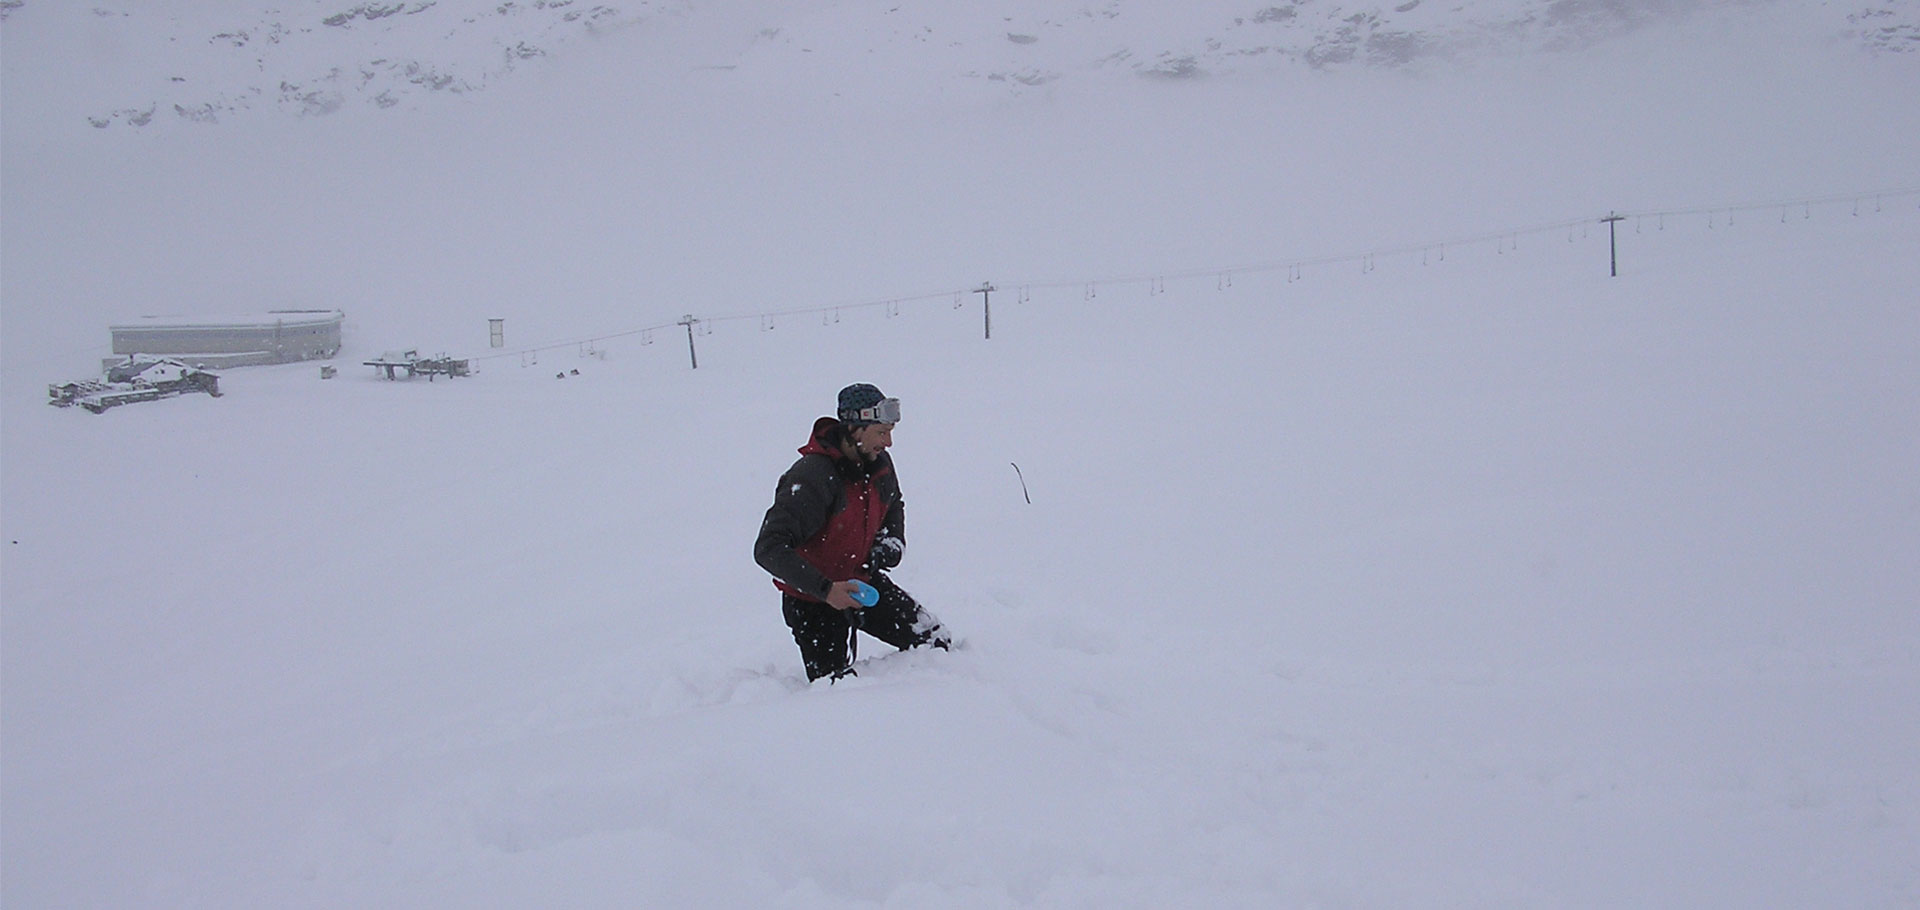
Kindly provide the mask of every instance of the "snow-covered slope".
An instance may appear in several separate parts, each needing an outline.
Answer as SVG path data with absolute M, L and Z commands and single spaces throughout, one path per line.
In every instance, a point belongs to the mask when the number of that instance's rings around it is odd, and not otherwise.
M 285 4 L 214 3 L 61 5 L 16 3 L 8 28 L 28 32 L 25 42 L 44 40 L 45 31 L 68 31 L 76 46 L 61 63 L 72 76 L 89 83 L 87 121 L 96 128 L 149 126 L 156 118 L 211 123 L 248 113 L 275 111 L 304 116 L 327 115 L 351 104 L 389 108 L 439 93 L 458 95 L 478 91 L 570 43 L 646 20 L 658 4 L 637 0 L 630 13 L 617 6 L 569 0 L 487 3 L 417 0 L 355 4 L 322 0 L 296 0 Z
M 18 17 L 13 28 L 37 33 L 64 26 L 88 45 L 63 61 L 78 77 L 100 83 L 86 100 L 86 120 L 95 127 L 149 126 L 156 118 L 211 122 L 264 110 L 318 117 L 352 106 L 387 108 L 480 91 L 559 53 L 593 58 L 592 39 L 626 28 L 672 28 L 694 17 L 729 23 L 699 67 L 775 72 L 810 59 L 842 72 L 898 79 L 905 68 L 938 80 L 985 79 L 1017 92 L 1067 77 L 1096 78 L 1104 71 L 1164 79 L 1187 79 L 1293 65 L 1401 67 L 1439 61 L 1461 64 L 1482 56 L 1577 50 L 1646 28 L 1672 27 L 1696 16 L 1788 16 L 1811 36 L 1887 53 L 1920 51 L 1920 16 L 1910 4 L 1748 4 L 1711 0 L 1629 3 L 1600 0 L 1488 0 L 1453 4 L 1416 0 L 1397 5 L 1298 0 L 1272 5 L 1218 1 L 1174 4 L 1084 0 L 962 5 L 824 2 L 695 4 L 685 0 L 428 0 L 290 0 L 280 3 L 98 3 L 86 6 L 10 0 L 2 12 Z
M 1595 7 L 1612 25 L 1553 34 L 1552 6 L 1381 11 L 1379 21 L 1454 44 L 1409 66 L 1305 65 L 1333 10 L 1096 5 L 626 4 L 589 31 L 585 4 L 483 8 L 166 3 L 106 12 L 32 0 L 5 9 L 0 234 L 0 905 L 115 907 L 1906 907 L 1920 901 L 1920 611 L 1920 309 L 1918 56 L 1862 53 L 1838 6 Z M 911 519 L 901 580 L 966 640 L 955 653 L 869 655 L 858 680 L 810 689 L 749 546 L 777 476 L 841 384 L 871 380 L 907 403 L 896 447 Z M 194 395 L 92 415 L 43 405 L 44 385 L 91 371 L 117 318 L 339 306 L 350 319 L 336 379 L 307 364 L 228 371 L 220 399 Z M 471 379 L 390 384 L 359 361 L 396 346 L 482 357 Z M 339 77 L 375 60 L 414 61 L 486 92 Z M 134 22 L 192 22 L 201 52 L 152 56 Z M 342 97 L 331 116 L 279 116 L 278 81 Z M 245 98 L 211 125 L 169 111 Z M 1533 32 L 1471 51 L 1533 8 Z M 973 287 L 994 281 L 992 341 Z M 1139 78 L 1192 55 L 1191 78 Z M 521 40 L 548 52 L 498 70 Z M 492 317 L 505 318 L 508 348 L 485 347 Z M 109 114 L 156 105 L 144 129 Z M 1610 210 L 1622 273 L 1608 278 Z

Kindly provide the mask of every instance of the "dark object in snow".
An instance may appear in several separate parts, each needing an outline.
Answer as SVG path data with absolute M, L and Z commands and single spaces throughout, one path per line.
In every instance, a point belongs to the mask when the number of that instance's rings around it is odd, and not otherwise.
M 450 377 L 470 375 L 469 360 L 455 359 L 443 353 L 436 357 L 421 358 L 416 350 L 410 350 L 390 351 L 373 360 L 364 361 L 364 364 L 383 371 L 388 380 L 398 380 L 398 371 L 404 369 L 408 378 L 418 375 L 428 375 L 430 382 L 435 375 L 446 375 Z
M 836 679 L 855 674 L 852 667 L 858 658 L 857 636 L 863 632 L 899 650 L 927 647 L 950 650 L 953 640 L 936 618 L 883 573 L 873 572 L 869 582 L 877 591 L 876 606 L 839 611 L 823 603 L 782 594 L 783 615 L 798 645 L 809 682 L 823 678 Z
M 105 380 L 86 380 L 49 385 L 49 404 L 60 407 L 79 405 L 96 414 L 118 405 L 156 400 L 192 392 L 203 392 L 214 397 L 220 397 L 217 374 L 175 359 L 135 353 L 107 369 Z

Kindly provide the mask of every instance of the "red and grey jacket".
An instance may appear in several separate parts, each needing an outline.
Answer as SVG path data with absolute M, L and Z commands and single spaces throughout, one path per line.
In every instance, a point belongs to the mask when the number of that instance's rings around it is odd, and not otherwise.
M 848 458 L 840 449 L 847 429 L 831 416 L 818 419 L 808 443 L 799 449 L 801 456 L 782 476 L 755 543 L 754 561 L 773 576 L 775 585 L 784 593 L 809 600 L 824 601 L 833 583 L 852 579 L 871 580 L 871 572 L 896 565 L 904 548 L 904 508 L 891 458 L 886 452 L 870 463 Z

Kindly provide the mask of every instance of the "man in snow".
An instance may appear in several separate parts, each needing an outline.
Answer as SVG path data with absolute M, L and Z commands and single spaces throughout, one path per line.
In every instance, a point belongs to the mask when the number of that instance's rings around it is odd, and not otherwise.
M 798 644 L 809 680 L 850 675 L 852 638 L 860 630 L 902 650 L 925 644 L 945 649 L 951 641 L 936 618 L 883 574 L 898 564 L 905 549 L 903 504 L 888 447 L 900 414 L 899 399 L 887 398 L 873 385 L 858 382 L 839 391 L 837 417 L 818 418 L 800 457 L 781 478 L 755 544 L 755 561 L 773 576 L 775 586 L 782 592 L 784 618 Z M 854 597 L 861 581 L 872 585 L 879 593 L 877 604 L 862 608 Z

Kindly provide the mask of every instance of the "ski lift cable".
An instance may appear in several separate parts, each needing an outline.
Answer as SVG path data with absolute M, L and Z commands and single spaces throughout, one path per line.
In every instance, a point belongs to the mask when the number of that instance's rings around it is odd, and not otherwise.
M 1605 215 L 1566 219 L 1544 224 L 1341 253 L 1103 277 L 1014 282 L 1030 300 L 1032 290 L 1055 290 L 1137 285 L 1163 290 L 1167 280 L 1217 279 L 1222 274 L 1253 274 L 1286 270 L 1291 278 L 1309 267 L 1359 263 L 1371 271 L 1379 259 L 1420 254 L 1424 260 L 1429 251 L 1495 242 L 1516 244 L 1519 237 L 1584 228 L 1609 218 L 1640 219 L 1671 216 L 1714 215 L 1797 207 L 1809 212 L 1813 205 L 1892 200 L 1920 196 L 1920 185 L 1876 190 L 1679 208 L 1611 211 Z M 952 299 L 964 300 L 977 289 L 964 288 L 859 301 L 745 313 L 728 313 L 694 320 L 706 327 L 723 322 L 773 319 L 884 307 L 892 315 L 903 304 Z M 669 329 L 682 323 L 668 323 L 478 356 L 474 361 L 516 356 Z

